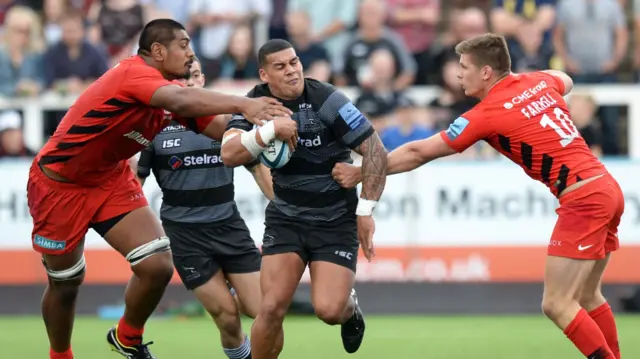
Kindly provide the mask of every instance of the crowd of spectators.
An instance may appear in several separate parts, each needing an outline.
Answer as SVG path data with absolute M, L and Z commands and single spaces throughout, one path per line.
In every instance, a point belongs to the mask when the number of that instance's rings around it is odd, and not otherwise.
M 635 82 L 640 72 L 640 36 L 632 36 L 640 26 L 640 0 L 319 0 L 0 0 L 0 96 L 5 98 L 79 94 L 97 78 L 120 60 L 135 54 L 138 35 L 146 22 L 156 18 L 171 17 L 183 23 L 193 38 L 192 46 L 200 59 L 209 87 L 248 86 L 259 82 L 256 48 L 268 38 L 285 38 L 294 44 L 308 76 L 340 86 L 352 86 L 361 89 L 355 104 L 372 120 L 389 150 L 409 141 L 427 137 L 444 128 L 455 118 L 475 105 L 476 101 L 465 96 L 458 85 L 455 43 L 472 36 L 492 31 L 507 36 L 515 72 L 552 68 L 566 70 L 578 84 Z M 569 99 L 574 121 L 597 155 L 624 155 L 624 108 L 599 106 L 588 93 L 580 93 Z M 9 111 L 0 115 L 0 156 L 27 155 L 33 153 L 22 145 L 20 113 Z M 406 96 L 408 87 L 433 85 L 440 90 L 436 98 L 422 100 Z M 468 158 L 494 158 L 496 153 L 481 143 L 461 156 Z M 65 112 L 48 113 L 45 131 L 50 135 Z

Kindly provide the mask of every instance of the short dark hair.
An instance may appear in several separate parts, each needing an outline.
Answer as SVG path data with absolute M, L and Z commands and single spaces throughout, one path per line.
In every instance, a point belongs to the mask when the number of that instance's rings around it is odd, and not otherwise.
M 153 20 L 146 24 L 142 31 L 139 40 L 139 44 L 138 54 L 145 52 L 149 52 L 153 43 L 158 43 L 167 46 L 175 39 L 175 30 L 185 30 L 185 27 L 177 21 L 166 18 Z
M 500 74 L 505 74 L 511 72 L 511 59 L 506 41 L 503 36 L 491 33 L 477 36 L 461 42 L 455 46 L 455 50 L 457 54 L 468 54 L 472 55 L 477 66 L 489 66 Z
M 267 64 L 267 57 L 272 54 L 281 51 L 291 48 L 293 48 L 293 45 L 287 41 L 282 39 L 273 39 L 268 41 L 263 45 L 260 48 L 258 52 L 258 60 L 260 67 L 262 67 Z

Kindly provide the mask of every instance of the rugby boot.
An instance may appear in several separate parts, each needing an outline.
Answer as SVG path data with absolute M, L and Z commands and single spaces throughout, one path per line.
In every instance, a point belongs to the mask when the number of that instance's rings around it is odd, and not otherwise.
M 360 347 L 364 337 L 365 329 L 365 323 L 362 311 L 359 305 L 355 289 L 352 289 L 351 294 L 355 304 L 355 310 L 353 316 L 346 322 L 341 325 L 341 335 L 344 349 L 348 353 L 355 353 Z
M 125 346 L 118 340 L 116 332 L 116 327 L 110 329 L 107 335 L 107 340 L 112 350 L 120 354 L 124 357 L 128 359 L 157 359 L 153 356 L 148 348 L 149 345 L 153 344 L 153 342 L 131 346 Z

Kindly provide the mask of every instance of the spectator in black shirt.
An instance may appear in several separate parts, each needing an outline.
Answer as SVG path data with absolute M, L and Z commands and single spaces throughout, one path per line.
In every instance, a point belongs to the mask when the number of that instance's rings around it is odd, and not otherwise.
M 400 93 L 399 91 L 394 90 L 394 83 L 395 65 L 393 55 L 387 49 L 380 49 L 372 53 L 368 61 L 368 66 L 371 70 L 368 77 L 363 78 L 363 91 L 355 103 L 356 107 L 367 116 L 376 130 L 381 133 L 393 118 L 393 114 L 398 104 Z
M 417 70 L 417 63 L 401 38 L 384 24 L 387 17 L 385 6 L 382 2 L 375 0 L 363 0 L 360 6 L 359 17 L 359 26 L 354 37 L 346 47 L 344 58 L 344 63 L 338 65 L 336 80 L 336 86 L 361 86 L 363 79 L 369 76 L 372 71 L 368 64 L 369 56 L 378 49 L 386 49 L 392 54 L 395 63 L 394 90 L 403 90 L 413 84 Z

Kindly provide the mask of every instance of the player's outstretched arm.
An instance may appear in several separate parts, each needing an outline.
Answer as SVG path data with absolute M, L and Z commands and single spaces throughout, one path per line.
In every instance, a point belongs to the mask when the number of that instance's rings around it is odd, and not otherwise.
M 438 158 L 448 156 L 456 153 L 442 138 L 438 133 L 429 138 L 423 140 L 419 140 L 406 143 L 390 153 L 388 157 L 388 163 L 387 172 L 389 175 L 411 171 L 429 162 Z
M 211 121 L 209 123 L 201 133 L 206 136 L 217 141 L 222 141 L 223 137 L 229 122 L 231 118 L 230 114 L 223 115 L 217 116 Z
M 275 99 L 266 97 L 258 98 L 253 98 L 229 95 L 205 89 L 190 87 L 181 87 L 177 85 L 167 85 L 157 89 L 151 98 L 150 104 L 155 107 L 163 108 L 181 117 L 189 118 L 234 113 L 241 113 L 250 122 L 254 124 L 260 124 L 265 120 L 271 120 L 281 116 L 290 116 L 292 112 Z
M 451 155 L 457 152 L 446 144 L 439 134 L 426 139 L 409 142 L 399 147 L 395 150 L 388 154 L 386 173 L 389 175 L 411 171 L 435 159 Z M 334 178 L 342 187 L 349 188 L 355 187 L 358 183 L 363 182 L 363 170 L 359 167 L 344 163 L 337 163 L 334 167 L 332 174 Z

